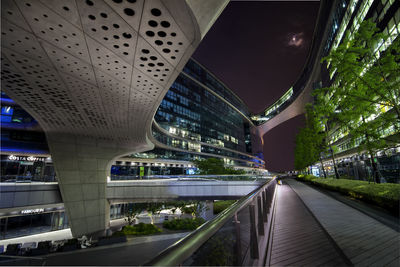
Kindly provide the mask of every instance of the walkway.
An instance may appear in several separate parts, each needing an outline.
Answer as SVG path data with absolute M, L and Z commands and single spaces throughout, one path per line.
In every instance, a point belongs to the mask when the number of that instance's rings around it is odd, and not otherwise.
M 346 260 L 326 233 L 303 204 L 295 192 L 291 189 L 289 185 L 284 184 L 277 187 L 276 211 L 275 215 L 273 236 L 270 265 L 273 266 L 299 266 L 310 265 L 315 266 L 319 265 L 340 266 L 346 266 Z
M 289 186 L 285 185 L 279 187 L 271 257 L 271 265 L 283 266 L 292 265 L 346 265 L 346 262 L 356 266 L 400 266 L 400 237 L 399 233 L 365 214 L 338 201 L 304 184 L 291 179 L 285 180 Z M 330 257 L 342 260 L 342 264 L 328 261 Z M 322 262 L 323 254 L 325 255 L 326 263 Z M 316 245 L 320 242 L 321 248 Z M 286 253 L 288 258 L 283 257 Z

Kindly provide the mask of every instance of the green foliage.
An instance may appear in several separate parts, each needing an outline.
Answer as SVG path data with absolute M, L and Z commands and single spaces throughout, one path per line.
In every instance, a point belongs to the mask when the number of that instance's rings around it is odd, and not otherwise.
M 238 266 L 242 264 L 237 262 L 237 256 L 235 252 L 236 246 L 236 241 L 234 236 L 229 228 L 222 230 L 223 228 L 219 231 L 200 247 L 193 256 L 193 265 L 200 266 Z
M 131 207 L 130 205 L 130 209 L 125 215 L 125 220 L 128 224 L 129 225 L 133 225 L 135 221 L 135 216 L 145 210 L 146 210 L 150 213 L 155 214 L 162 210 L 164 206 L 167 203 L 160 202 L 156 203 L 150 202 L 152 203 L 134 203 Z
M 317 118 L 324 125 L 328 145 L 337 140 L 332 140 L 331 130 L 339 130 L 349 138 L 350 142 L 358 145 L 359 151 L 367 151 L 370 155 L 376 181 L 379 182 L 377 168 L 374 162 L 374 155 L 377 150 L 395 145 L 400 141 L 393 136 L 389 137 L 383 136 L 382 131 L 394 125 L 395 132 L 399 132 L 400 118 L 400 109 L 399 105 L 400 93 L 400 67 L 398 63 L 400 59 L 400 41 L 398 37 L 385 51 L 380 52 L 378 48 L 390 38 L 380 31 L 372 21 L 366 20 L 360 26 L 357 32 L 351 35 L 348 34 L 344 40 L 337 48 L 332 50 L 328 56 L 322 59 L 329 65 L 331 76 L 335 78 L 331 86 L 315 90 L 314 94 L 316 98 L 314 109 Z
M 114 233 L 117 236 L 124 234 L 122 235 L 147 235 L 154 234 L 162 232 L 162 230 L 156 226 L 152 224 L 148 224 L 140 223 L 136 225 L 128 225 L 123 227 L 122 231 L 119 232 L 122 232 L 118 234 Z
M 400 184 L 387 183 L 381 184 L 370 183 L 366 181 L 355 180 L 341 179 L 323 179 L 310 175 L 306 175 L 302 177 L 298 176 L 298 179 L 302 181 L 306 181 L 318 186 L 343 193 L 357 199 L 365 201 L 376 205 L 386 209 L 398 215 L 399 210 L 400 194 Z
M 226 200 L 222 201 L 214 201 L 213 206 L 213 212 L 214 214 L 218 214 L 230 206 L 237 201 L 235 200 Z
M 190 219 L 192 218 L 181 219 L 177 219 L 163 222 L 163 227 L 173 230 L 194 230 L 196 229 L 205 222 L 204 219 L 199 217 L 199 218 Z
M 197 160 L 193 161 L 194 165 L 199 169 L 199 174 L 202 175 L 220 175 L 229 174 L 236 175 L 245 174 L 245 170 L 235 170 L 231 168 L 225 168 L 224 163 L 222 159 L 212 158 L 207 158 L 209 159 Z
M 310 105 L 306 105 L 306 127 L 300 130 L 296 137 L 295 158 L 295 169 L 299 170 L 303 169 L 317 161 L 320 157 L 321 153 L 325 148 L 324 141 L 324 136 L 322 133 L 322 128 L 320 123 L 316 120 L 316 116 L 315 112 Z

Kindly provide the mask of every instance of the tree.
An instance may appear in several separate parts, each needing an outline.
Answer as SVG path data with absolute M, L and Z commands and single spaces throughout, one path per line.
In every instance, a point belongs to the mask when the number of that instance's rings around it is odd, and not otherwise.
M 334 77 L 334 81 L 330 87 L 320 89 L 315 92 L 317 99 L 315 107 L 320 117 L 325 116 L 326 132 L 334 128 L 338 127 L 346 130 L 349 138 L 353 143 L 357 143 L 360 151 L 367 151 L 371 160 L 375 181 L 380 182 L 374 156 L 376 151 L 400 141 L 382 134 L 382 131 L 392 126 L 399 132 L 400 118 L 400 77 L 400 69 L 399 65 L 400 57 L 400 39 L 392 36 L 387 36 L 379 31 L 375 24 L 369 20 L 362 22 L 357 32 L 352 35 L 348 34 L 341 44 L 322 60 L 330 64 L 330 74 Z M 328 128 L 329 124 L 333 124 L 334 127 Z
M 326 179 L 326 175 L 321 156 L 321 154 L 325 147 L 323 143 L 324 137 L 321 128 L 320 123 L 316 119 L 315 113 L 312 106 L 309 103 L 306 107 L 306 126 L 300 130 L 296 137 L 295 158 L 295 168 L 299 170 L 303 169 L 319 160 L 321 161 L 322 169 Z
M 207 158 L 209 159 L 197 160 L 192 161 L 199 170 L 199 174 L 202 175 L 214 175 L 233 174 L 242 174 L 246 173 L 242 170 L 235 170 L 231 168 L 225 168 L 224 163 L 222 159 L 212 158 Z

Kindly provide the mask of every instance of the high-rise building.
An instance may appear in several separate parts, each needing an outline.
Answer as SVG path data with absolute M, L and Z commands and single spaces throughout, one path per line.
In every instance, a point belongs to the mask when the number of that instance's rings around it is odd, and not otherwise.
M 329 65 L 320 61 L 342 43 L 346 35 L 352 35 L 358 30 L 362 22 L 369 19 L 373 21 L 381 31 L 387 37 L 376 46 L 376 53 L 379 57 L 400 34 L 400 1 L 388 0 L 336 0 L 334 1 L 321 1 L 319 13 L 308 58 L 302 73 L 299 78 L 289 90 L 277 101 L 260 114 L 252 116 L 254 123 L 259 125 L 260 131 L 264 133 L 287 120 L 304 113 L 305 104 L 313 101 L 312 91 L 316 89 L 331 86 L 335 81 L 335 75 L 331 75 Z M 352 143 L 344 128 L 335 127 L 328 132 L 331 145 L 338 149 L 334 152 L 337 160 L 340 174 L 358 179 L 368 179 L 372 174 L 372 164 L 366 151 L 359 151 L 358 147 L 362 141 L 362 137 Z M 381 176 L 392 182 L 399 182 L 400 172 L 400 145 L 376 152 L 376 160 Z M 322 156 L 328 174 L 333 175 L 334 171 L 333 163 L 328 152 Z M 391 127 L 381 130 L 383 136 L 393 136 L 398 134 L 393 124 Z M 317 173 L 321 172 L 321 163 L 316 163 L 315 169 Z

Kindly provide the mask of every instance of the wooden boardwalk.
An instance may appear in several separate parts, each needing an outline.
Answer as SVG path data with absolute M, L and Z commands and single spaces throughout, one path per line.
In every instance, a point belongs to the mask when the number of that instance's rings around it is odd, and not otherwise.
M 303 204 L 295 192 L 287 185 L 283 184 L 277 188 L 276 210 L 274 224 L 270 262 L 266 265 L 277 266 L 316 266 L 320 265 L 327 266 L 347 266 L 349 262 L 338 249 L 326 233 Z
M 302 200 L 311 212 L 344 254 L 351 262 L 355 266 L 400 266 L 400 237 L 399 233 L 365 214 L 338 201 L 302 183 L 290 179 L 286 181 Z M 278 206 L 277 213 L 277 221 L 280 212 Z M 285 202 L 288 201 L 285 197 Z

